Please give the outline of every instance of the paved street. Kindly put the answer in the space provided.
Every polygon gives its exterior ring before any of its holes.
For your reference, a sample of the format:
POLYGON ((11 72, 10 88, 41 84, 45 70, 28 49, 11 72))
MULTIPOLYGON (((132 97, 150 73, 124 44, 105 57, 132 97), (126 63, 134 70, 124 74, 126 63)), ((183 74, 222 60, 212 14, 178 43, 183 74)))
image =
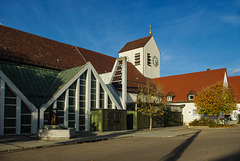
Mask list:
POLYGON ((101 161, 119 161, 126 160, 137 161, 141 160, 152 161, 172 161, 176 160, 183 161, 207 161, 205 160, 224 161, 239 160, 240 156, 240 128, 230 128, 228 129, 204 129, 180 136, 172 137, 158 137, 156 131, 154 135, 148 135, 152 133, 147 131, 134 136, 120 138, 97 142, 76 144, 35 149, 18 152, 0 153, 0 160, 30 160, 62 160, 101 161))

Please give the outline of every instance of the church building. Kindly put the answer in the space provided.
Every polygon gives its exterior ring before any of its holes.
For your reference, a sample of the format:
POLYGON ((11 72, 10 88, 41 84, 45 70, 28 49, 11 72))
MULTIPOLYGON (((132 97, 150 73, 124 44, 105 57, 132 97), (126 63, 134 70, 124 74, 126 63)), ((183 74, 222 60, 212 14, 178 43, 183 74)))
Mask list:
MULTIPOLYGON (((159 74, 150 77, 159 76, 160 72, 160 64, 159 66, 160 53, 156 44, 152 36, 138 40, 132 44, 131 48, 127 47, 120 50, 126 52, 134 49, 141 48, 137 51, 139 54, 140 64, 141 68, 137 69, 134 64, 128 62, 126 57, 115 58, 86 49, 79 47, 69 45, 0 25, 0 79, 1 85, 0 98, 1 102, 0 115, 0 135, 11 134, 25 134, 29 133, 36 134, 38 129, 51 124, 53 115, 55 124, 70 128, 74 128, 78 131, 85 130, 85 131, 96 130, 113 130, 126 129, 126 112, 127 108, 135 109, 134 103, 136 98, 136 90, 140 84, 145 84, 150 78, 143 76, 143 70, 149 70, 149 67, 156 68, 159 74), (153 65, 148 61, 156 56, 155 65, 153 65), (156 55, 144 57, 151 52, 156 55), (147 48, 154 46, 154 52, 147 48), (108 117, 107 123, 103 120, 108 117), (150 64, 144 65, 143 61, 150 64), (136 46, 139 42, 141 46, 136 46)), ((134 57, 138 53, 132 53, 134 57)))
POLYGON ((219 81, 229 84, 226 69, 211 70, 202 72, 166 77, 160 77, 160 51, 152 35, 136 40, 127 43, 119 52, 119 58, 116 58, 83 48, 66 44, 0 25, 0 131, 0 135, 4 135, 35 134, 46 125, 54 124, 68 128, 74 128, 78 131, 83 131, 100 130, 100 131, 144 128, 141 122, 147 122, 137 113, 135 103, 138 89, 141 85, 151 81, 158 87, 163 89, 165 97, 169 103, 169 108, 179 114, 180 121, 175 122, 171 119, 172 125, 182 125, 184 121, 186 124, 199 116, 196 113, 196 109, 192 101, 201 88, 219 81))

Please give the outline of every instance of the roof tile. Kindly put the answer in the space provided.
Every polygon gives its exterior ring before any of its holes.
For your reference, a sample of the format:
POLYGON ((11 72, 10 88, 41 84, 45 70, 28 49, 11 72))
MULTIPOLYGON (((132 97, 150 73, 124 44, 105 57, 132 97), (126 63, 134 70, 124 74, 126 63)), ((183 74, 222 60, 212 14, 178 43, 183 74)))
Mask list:
POLYGON ((119 51, 119 53, 127 51, 138 48, 143 47, 145 46, 148 41, 149 41, 152 36, 147 36, 149 37, 146 37, 136 40, 129 42, 119 51))
POLYGON ((175 102, 186 102, 188 101, 187 97, 188 93, 192 90, 194 90, 198 93, 199 92, 204 88, 213 84, 219 81, 223 82, 225 73, 226 73, 226 69, 224 67, 223 69, 219 69, 207 71, 178 75, 173 76, 163 77, 152 79, 156 86, 163 89, 164 95, 169 94, 167 93, 171 91, 175 93, 174 103, 175 102))
POLYGON ((227 78, 229 78, 229 83, 232 87, 234 90, 237 102, 238 103, 240 103, 240 76, 232 76, 227 78))

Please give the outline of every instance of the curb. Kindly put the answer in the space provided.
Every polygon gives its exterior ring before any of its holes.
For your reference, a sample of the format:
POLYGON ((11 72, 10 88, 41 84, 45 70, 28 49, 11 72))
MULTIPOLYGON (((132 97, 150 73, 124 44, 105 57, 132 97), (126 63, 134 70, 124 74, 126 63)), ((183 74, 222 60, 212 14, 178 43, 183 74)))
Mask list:
POLYGON ((0 153, 3 153, 16 152, 30 150, 43 148, 59 146, 71 145, 78 144, 90 143, 104 141, 115 139, 127 138, 128 137, 134 137, 131 135, 127 136, 118 137, 106 138, 97 138, 82 140, 78 140, 80 141, 76 140, 76 141, 74 140, 67 142, 62 142, 64 143, 58 142, 48 145, 39 146, 31 147, 22 147, 10 144, 5 143, 3 144, 10 145, 15 147, 19 147, 18 149, 14 149, 0 150, 0 153))

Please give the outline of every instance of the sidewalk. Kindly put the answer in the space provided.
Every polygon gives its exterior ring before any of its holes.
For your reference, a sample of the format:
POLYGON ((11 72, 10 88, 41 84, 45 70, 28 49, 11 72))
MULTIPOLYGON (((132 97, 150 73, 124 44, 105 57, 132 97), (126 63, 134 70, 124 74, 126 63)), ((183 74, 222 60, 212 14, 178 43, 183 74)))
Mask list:
POLYGON ((141 130, 126 130, 118 131, 96 132, 87 132, 79 133, 76 137, 69 139, 46 140, 39 140, 36 135, 24 136, 25 135, 17 136, 1 136, 0 139, 0 152, 18 151, 23 150, 40 148, 47 147, 58 146, 63 145, 76 144, 92 142, 113 139, 128 137, 174 137, 189 134, 198 132, 200 130, 194 129, 188 129, 187 126, 180 126, 176 127, 156 128, 154 128, 151 132, 147 129, 141 130))

